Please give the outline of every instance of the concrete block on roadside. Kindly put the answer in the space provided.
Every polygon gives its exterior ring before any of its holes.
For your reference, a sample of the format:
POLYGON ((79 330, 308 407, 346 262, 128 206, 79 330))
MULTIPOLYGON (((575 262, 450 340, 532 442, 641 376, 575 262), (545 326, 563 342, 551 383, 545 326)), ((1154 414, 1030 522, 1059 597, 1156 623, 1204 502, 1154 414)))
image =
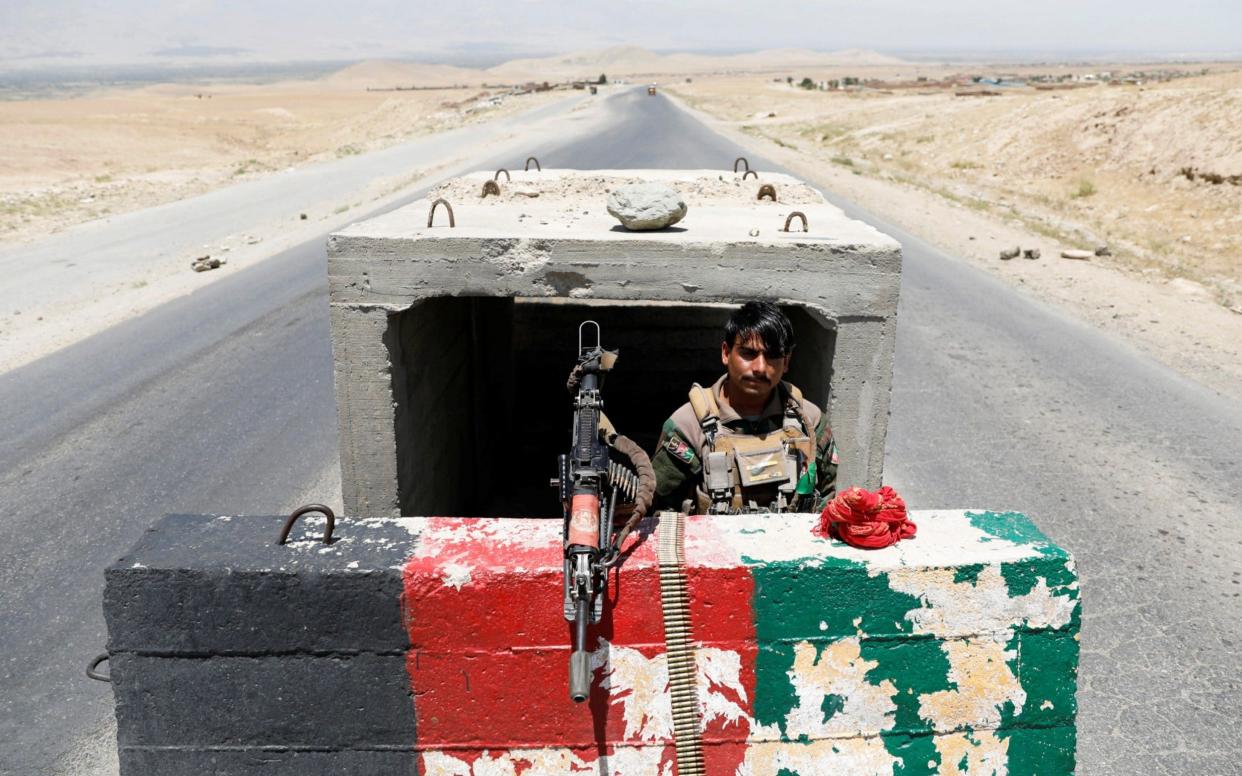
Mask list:
POLYGON ((379 746, 406 747, 415 736, 413 703, 405 665, 405 653, 381 654, 367 652, 356 654, 299 654, 168 656, 117 653, 108 661, 115 690, 119 747, 269 747, 344 750, 379 746))
POLYGON ((407 643, 399 608, 400 582, 391 569, 412 540, 405 527, 383 519, 360 522, 345 518, 338 522, 337 539, 330 547, 320 544, 324 517, 306 516, 293 528, 289 545, 275 544, 283 518, 168 515, 147 531, 137 545, 105 571, 104 609, 109 631, 109 650, 169 654, 253 654, 300 651, 356 651, 361 644, 372 650, 401 651, 407 643), (345 608, 351 613, 347 621, 338 615, 345 608))
MULTIPOLYGON (((123 776, 255 773, 270 757, 271 773, 379 773, 481 774, 478 763, 505 773, 532 762, 551 774, 608 767, 619 776, 662 773, 672 757, 667 644, 660 613, 659 518, 649 518, 609 587, 606 619, 591 630, 593 683, 588 704, 569 703, 565 676, 570 637, 562 611, 561 521, 528 519, 408 518, 341 521, 338 542, 322 546, 313 520, 284 548, 260 541, 281 519, 178 516, 164 519, 108 575, 107 622, 127 629, 109 638, 123 776), (243 593, 264 567, 329 579, 357 572, 370 584, 348 585, 303 628, 337 634, 327 642, 309 633, 290 641, 228 641, 181 609, 227 602, 226 622, 260 621, 283 607, 310 605, 310 597, 285 601, 243 593), (392 596, 385 610, 405 636, 397 649, 388 628, 361 627, 349 638, 356 611, 375 610, 379 594, 392 596), (163 590, 175 578, 179 599, 163 590), (193 638, 159 632, 186 630, 193 638)), ((936 770, 927 763, 950 763, 969 772, 1001 769, 1014 776, 1056 776, 1073 773, 1080 608, 1074 560, 1019 514, 969 511, 912 512, 918 536, 881 551, 860 550, 812 533, 818 515, 755 515, 687 520, 684 565, 709 773, 845 772, 868 775, 936 770)), ((273 589, 300 597, 303 587, 273 589)))
POLYGON ((120 773, 147 776, 306 776, 418 776, 415 752, 388 749, 325 751, 285 749, 243 749, 176 747, 127 747, 120 752, 120 773))

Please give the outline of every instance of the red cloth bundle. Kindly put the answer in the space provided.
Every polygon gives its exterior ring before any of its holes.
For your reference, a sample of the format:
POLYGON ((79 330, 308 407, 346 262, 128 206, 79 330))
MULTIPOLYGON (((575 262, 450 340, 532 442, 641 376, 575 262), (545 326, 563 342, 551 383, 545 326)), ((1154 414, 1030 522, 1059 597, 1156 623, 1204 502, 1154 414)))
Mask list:
POLYGON ((900 540, 910 538, 916 534, 917 526, 908 520, 906 506, 902 498, 889 486, 884 486, 874 493, 855 486, 840 492, 827 506, 822 513, 817 531, 821 535, 832 536, 856 547, 874 549, 890 546, 900 540))

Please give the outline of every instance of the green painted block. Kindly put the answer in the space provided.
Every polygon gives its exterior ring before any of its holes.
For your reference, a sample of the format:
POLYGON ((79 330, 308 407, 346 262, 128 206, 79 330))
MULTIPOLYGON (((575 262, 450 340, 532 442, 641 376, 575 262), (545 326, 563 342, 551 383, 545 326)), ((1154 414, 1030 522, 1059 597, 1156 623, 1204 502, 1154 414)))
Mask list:
POLYGON ((1070 776, 1075 772, 1076 728, 1071 724, 1062 727, 1046 728, 1017 728, 1001 731, 998 737, 1007 743, 1007 756, 1008 776, 1070 776))
POLYGON ((743 559, 754 577, 757 643, 755 721, 762 727, 755 739, 792 753, 855 751, 846 741, 883 743, 883 752, 866 750, 878 773, 1073 773, 1080 608, 1077 576, 1072 558, 1019 513, 937 512, 912 515, 920 530, 916 538, 879 551, 859 550, 820 538, 799 537, 773 518, 747 518, 748 539, 743 559), (826 751, 816 742, 832 742, 826 751))
POLYGON ((1026 697, 1020 713, 1015 714, 1013 706, 1008 706, 1003 725, 1044 727, 1071 724, 1076 716, 1076 688, 1079 657, 1079 642, 1075 635, 1067 638, 1065 633, 1018 631, 1011 643, 1011 650, 1017 656, 1011 665, 1018 677, 1026 697))

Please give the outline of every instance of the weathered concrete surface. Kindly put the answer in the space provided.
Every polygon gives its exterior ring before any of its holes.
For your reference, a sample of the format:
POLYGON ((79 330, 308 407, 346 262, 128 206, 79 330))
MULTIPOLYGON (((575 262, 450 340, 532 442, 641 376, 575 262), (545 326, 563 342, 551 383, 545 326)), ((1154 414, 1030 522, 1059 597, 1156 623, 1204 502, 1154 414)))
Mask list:
POLYGON ((401 620, 401 565, 416 538, 403 526, 384 520, 341 522, 338 542, 322 546, 323 517, 307 516, 293 531, 288 546, 274 544, 284 518, 175 516, 165 517, 129 552, 107 570, 104 598, 122 774, 415 774, 410 744, 415 735, 414 713, 404 667, 408 638, 401 620))
MULTIPOLYGON (((672 757, 670 710, 654 541, 640 541, 609 585, 608 616, 590 635, 596 647, 593 693, 588 705, 573 705, 565 697, 569 631, 561 616, 560 521, 453 518, 344 519, 332 546, 317 543, 321 523, 294 530, 298 540, 283 548, 270 543, 280 518, 180 517, 167 518, 108 572, 107 613, 123 774, 274 773, 414 773, 465 776, 518 772, 557 774, 582 769, 621 776, 665 774, 672 757), (234 632, 296 607, 307 611, 285 640, 240 650, 234 632), (264 600, 248 588, 288 577, 307 577, 304 586, 282 584, 293 598, 264 600), (355 612, 374 612, 375 619, 351 634, 355 612), (338 591, 329 601, 314 594, 315 584, 338 591), (153 639, 145 646, 133 624, 144 623, 153 639)), ((729 775, 949 773, 1069 774, 1074 766, 1079 607, 1073 560, 1019 515, 982 512, 918 512, 919 536, 887 550, 867 552, 814 536, 812 514, 690 520, 686 552, 708 773, 729 775)))
MULTIPOLYGON (((463 435, 448 429, 427 433, 437 414, 477 411, 461 387, 480 384, 478 369, 522 355, 495 349, 478 335, 480 325, 506 330, 505 313, 483 325, 471 311, 452 328, 437 324, 424 310, 437 299, 454 298, 462 311, 473 300, 499 297, 539 302, 642 304, 652 302, 695 307, 764 297, 806 314, 806 335, 797 359, 819 362, 824 369, 802 388, 812 394, 831 389, 827 409, 841 453, 841 482, 879 486, 888 412, 901 258, 899 244, 870 227, 846 217, 806 185, 785 175, 764 175, 778 189, 778 203, 753 199, 757 183, 711 171, 596 171, 589 173, 547 170, 542 173, 515 173, 503 196, 453 201, 457 228, 448 228, 441 212, 434 227, 427 228, 428 200, 340 231, 329 241, 329 275, 345 507, 351 514, 384 515, 460 512, 455 505, 428 496, 424 481, 440 477, 439 489, 457 493, 470 485, 470 463, 480 461, 478 428, 463 435), (675 227, 657 232, 630 232, 617 225, 603 207, 609 188, 637 180, 667 182, 684 194, 691 213, 675 227), (782 232, 787 216, 795 209, 807 215, 809 231, 782 232), (441 347, 444 364, 413 358, 410 353, 441 347), (443 445, 465 446, 446 457, 425 452, 443 445), (396 323, 405 313, 420 319, 414 328, 396 323), (423 396, 457 399, 455 404, 429 403, 423 396)), ((665 407, 653 407, 640 426, 655 431, 682 399, 665 407)), ((571 344, 552 384, 573 364, 573 328, 549 334, 571 344)), ((479 174, 439 193, 472 191, 492 176, 479 174)), ((716 377, 689 372, 673 376, 683 393, 692 381, 716 377)), ((648 359, 665 359, 658 345, 641 354, 648 359)), ((510 438, 522 431, 519 424, 505 431, 510 438)), ((554 446, 541 453, 554 460, 554 446)), ((526 398, 509 396, 521 408, 526 398)))
MULTIPOLYGON (((811 535, 814 516, 757 516, 726 520, 696 517, 687 526, 686 553, 708 773, 738 775, 949 773, 1067 774, 1074 769, 1078 593, 1073 561, 1016 514, 941 512, 913 515, 921 528, 917 539, 877 553, 855 549, 811 535)), ((612 607, 594 637, 597 688, 588 713, 565 699, 566 624, 553 615, 560 597, 557 523, 445 520, 427 522, 406 573, 411 641, 410 668, 419 723, 419 747, 425 774, 485 774, 492 768, 555 773, 577 768, 614 774, 657 774, 671 761, 671 721, 653 542, 638 547, 609 588, 612 607)))

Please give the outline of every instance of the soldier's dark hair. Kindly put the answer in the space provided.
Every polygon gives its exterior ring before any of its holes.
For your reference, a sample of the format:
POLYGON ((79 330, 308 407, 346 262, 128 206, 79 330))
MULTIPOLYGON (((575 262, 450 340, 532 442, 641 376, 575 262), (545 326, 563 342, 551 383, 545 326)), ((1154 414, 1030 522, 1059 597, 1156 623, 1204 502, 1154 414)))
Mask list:
POLYGON ((724 326, 724 342, 731 350, 740 337, 743 341, 756 334, 762 341, 769 357, 780 357, 791 353, 795 345, 793 329, 790 321, 777 305, 766 301, 750 301, 734 312, 724 326))

